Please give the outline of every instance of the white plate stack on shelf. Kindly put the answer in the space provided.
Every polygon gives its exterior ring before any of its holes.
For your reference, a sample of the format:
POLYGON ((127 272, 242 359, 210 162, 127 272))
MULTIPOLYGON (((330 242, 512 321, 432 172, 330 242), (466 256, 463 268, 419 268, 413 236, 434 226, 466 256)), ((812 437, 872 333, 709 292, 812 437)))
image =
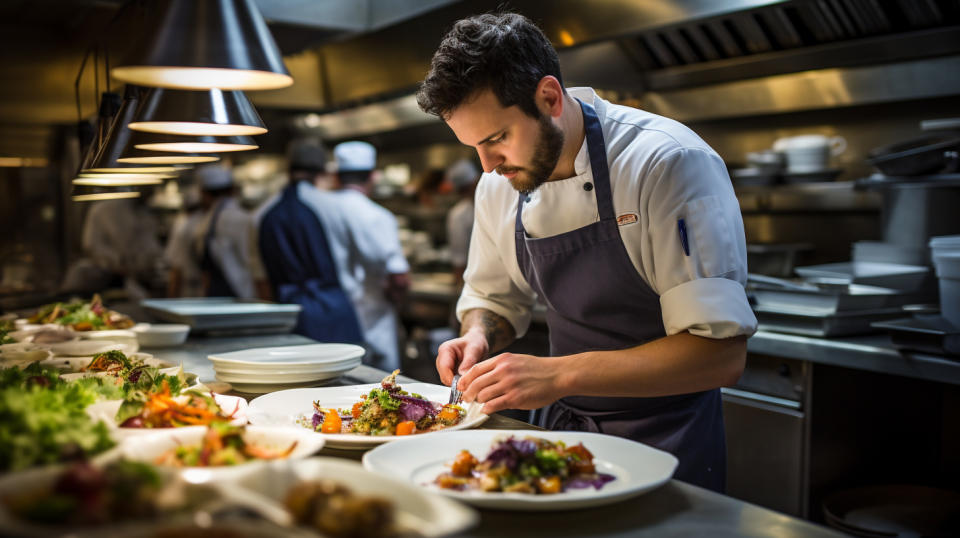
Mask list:
POLYGON ((207 356, 213 365, 217 380, 229 383, 238 391, 249 393, 264 393, 291 388, 314 386, 330 382, 359 365, 365 352, 362 347, 350 344, 324 343, 304 345, 249 349, 207 356))

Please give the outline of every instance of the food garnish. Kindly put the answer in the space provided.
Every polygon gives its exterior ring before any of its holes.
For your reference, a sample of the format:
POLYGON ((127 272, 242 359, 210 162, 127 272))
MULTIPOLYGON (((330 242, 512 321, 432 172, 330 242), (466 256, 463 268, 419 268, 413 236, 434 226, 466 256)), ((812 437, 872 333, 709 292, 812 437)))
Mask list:
POLYGON ((478 490, 486 492, 507 492, 537 494, 557 494, 568 490, 592 487, 598 490, 616 478, 609 474, 597 472, 592 453, 581 443, 569 447, 561 441, 554 442, 530 436, 520 440, 512 436, 495 442, 486 458, 481 462, 467 450, 462 450, 450 464, 450 471, 440 474, 434 481, 441 488, 459 490, 478 490))
POLYGON ((216 422, 210 425, 200 444, 194 445, 181 445, 162 454, 157 460, 157 464, 179 467, 187 467, 228 466, 241 464, 256 459, 266 460, 286 458, 299 444, 295 440, 290 446, 282 450, 276 450, 248 443, 244 439, 245 427, 216 422))
POLYGON ((43 306, 32 316, 27 320, 31 323, 56 323, 68 326, 74 330, 79 331, 122 329, 128 329, 135 324, 129 316, 108 309, 103 305, 101 297, 95 294, 89 303, 77 300, 67 303, 58 302, 43 306))
POLYGON ((396 370, 382 380, 380 387, 371 389, 369 393, 361 396, 361 400, 353 405, 349 411, 322 407, 320 401, 312 403, 315 411, 310 419, 304 418, 300 420, 301 425, 323 433, 347 433, 376 436, 399 435, 410 435, 443 429, 461 423, 466 412, 461 406, 449 404, 445 405, 427 400, 420 395, 406 392, 395 382, 400 370, 396 370))
POLYGON ((170 376, 163 376, 158 389, 133 391, 127 396, 116 416, 117 423, 122 427, 141 428, 163 428, 199 425, 209 426, 215 423, 223 423, 231 421, 236 409, 229 413, 224 412, 209 393, 198 390, 187 390, 180 393, 171 390, 170 376))

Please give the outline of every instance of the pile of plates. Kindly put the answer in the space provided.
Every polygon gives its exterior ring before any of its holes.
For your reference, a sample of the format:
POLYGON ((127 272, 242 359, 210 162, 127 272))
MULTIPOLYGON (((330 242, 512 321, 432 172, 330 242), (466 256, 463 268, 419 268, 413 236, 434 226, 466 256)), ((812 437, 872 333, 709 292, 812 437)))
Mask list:
POLYGON ((265 393, 290 388, 314 386, 331 381, 360 364, 365 351, 361 346, 347 344, 325 343, 294 346, 259 348, 225 353, 207 356, 212 361, 217 380, 232 384, 237 391, 249 393, 265 393))

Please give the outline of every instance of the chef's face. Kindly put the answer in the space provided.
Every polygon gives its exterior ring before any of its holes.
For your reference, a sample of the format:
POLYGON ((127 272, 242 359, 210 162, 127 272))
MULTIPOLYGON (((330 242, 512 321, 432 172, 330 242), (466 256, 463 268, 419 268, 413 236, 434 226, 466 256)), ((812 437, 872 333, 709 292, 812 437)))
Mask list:
POLYGON ((534 118, 525 113, 516 105, 504 108, 491 90, 484 90, 455 109, 445 120, 462 143, 476 148, 485 172, 495 171, 509 180, 514 189, 522 193, 530 193, 548 179, 556 167, 563 145, 563 133, 551 120, 550 116, 543 114, 538 118, 534 118))

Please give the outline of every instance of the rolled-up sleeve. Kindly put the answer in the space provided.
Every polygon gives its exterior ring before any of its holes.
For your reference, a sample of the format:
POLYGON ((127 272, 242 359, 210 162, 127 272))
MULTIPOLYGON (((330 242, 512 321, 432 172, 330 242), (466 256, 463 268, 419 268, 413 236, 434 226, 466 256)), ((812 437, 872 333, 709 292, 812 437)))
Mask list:
POLYGON ((535 295, 523 282, 518 282, 509 269, 517 267, 513 238, 508 241, 495 233, 495 212, 503 208, 495 201, 483 202, 487 195, 482 178, 476 194, 475 219, 470 241, 468 263, 464 276, 465 284, 456 308, 458 319, 462 321, 465 312, 478 308, 487 309, 504 318, 510 323, 518 337, 523 336, 529 328, 535 295))
POLYGON ((713 338, 725 338, 741 335, 751 335, 756 331, 757 321, 748 301, 744 287, 747 273, 746 252, 743 224, 738 202, 731 186, 722 160, 714 152, 701 148, 680 148, 663 156, 654 169, 652 180, 643 190, 642 205, 649 215, 647 255, 643 263, 648 281, 660 296, 663 324, 668 335, 686 331, 696 335, 713 338))

